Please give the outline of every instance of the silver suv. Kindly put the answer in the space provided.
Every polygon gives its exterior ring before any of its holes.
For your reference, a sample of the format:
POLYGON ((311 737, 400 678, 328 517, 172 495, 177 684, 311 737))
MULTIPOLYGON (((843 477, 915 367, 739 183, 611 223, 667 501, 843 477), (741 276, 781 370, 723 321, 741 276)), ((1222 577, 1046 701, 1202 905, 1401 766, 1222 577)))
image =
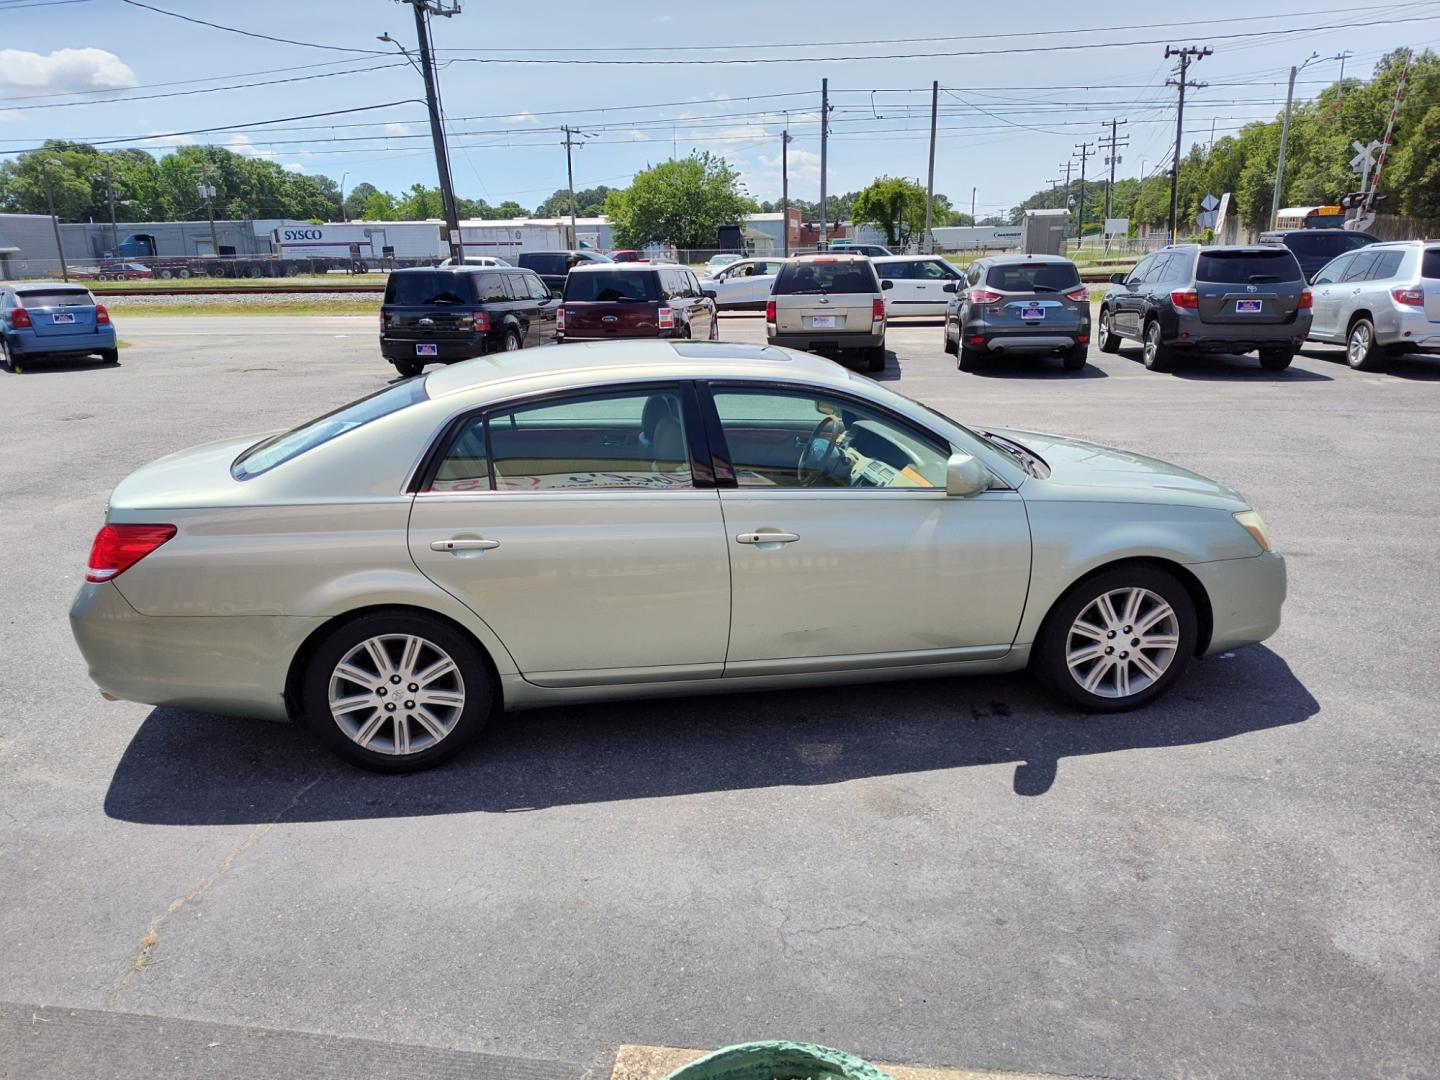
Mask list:
POLYGON ((1313 318, 1308 340, 1345 345, 1348 364, 1357 370, 1371 370, 1386 356, 1396 356, 1411 352, 1440 353, 1440 243, 1419 240, 1376 244, 1334 258, 1317 273, 1312 286, 1314 291, 1313 318))
POLYGON ((866 371, 877 372, 884 370, 886 315, 881 283, 869 258, 859 255, 832 253, 799 257, 783 265, 774 282, 766 308, 766 329, 769 344, 809 351, 858 354, 864 358, 866 371))

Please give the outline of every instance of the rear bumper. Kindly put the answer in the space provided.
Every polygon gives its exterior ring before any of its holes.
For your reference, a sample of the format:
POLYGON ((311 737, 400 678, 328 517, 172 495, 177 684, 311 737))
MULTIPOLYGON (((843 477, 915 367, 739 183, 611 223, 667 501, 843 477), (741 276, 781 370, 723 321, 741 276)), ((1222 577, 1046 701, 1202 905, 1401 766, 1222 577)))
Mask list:
POLYGON ((877 333, 767 333, 767 341, 769 345, 795 349, 800 351, 819 350, 829 350, 842 351, 883 346, 885 339, 884 327, 877 333))
POLYGON ((682 337, 683 328, 678 327, 671 329, 647 330, 632 330, 622 329, 611 331, 594 331, 584 330, 576 332, 567 331, 556 336, 557 343, 574 342, 589 342, 615 340, 669 339, 682 337))
POLYGON ((303 642, 326 619, 273 616, 157 617, 141 615, 126 600, 114 583, 82 584, 69 613, 72 632, 94 683, 105 693, 122 700, 201 711, 275 719, 286 719, 285 684, 290 662, 303 642))
POLYGON ((428 362, 454 362, 484 355, 491 351, 486 335, 477 335, 468 339, 429 341, 422 339, 392 337, 380 335, 380 345, 382 356, 387 360, 413 361, 418 359, 428 362), (416 350, 416 344, 436 345, 436 353, 432 356, 420 356, 416 350))
POLYGON ((1412 312, 1398 312, 1394 320, 1376 320, 1376 342, 1383 345, 1401 345, 1419 352, 1440 352, 1440 322, 1432 322, 1423 311, 1412 312), (1392 322, 1393 328, 1385 326, 1382 322, 1392 322))
POLYGON ((994 354, 1050 352, 1072 348, 1088 343, 1088 331, 1078 331, 1068 334, 1029 334, 997 335, 988 338, 983 345, 973 344, 968 335, 961 340, 965 348, 994 354), (1086 342, 1079 341, 1080 337, 1086 337, 1086 342))
POLYGON ((117 338, 114 325, 96 328, 95 332, 55 336, 37 336, 32 329, 14 329, 4 332, 6 344, 12 354, 18 356, 77 354, 86 354, 117 349, 117 338))
POLYGON ((1177 316, 1168 324, 1162 319, 1166 345, 1205 351, 1243 353, 1266 348, 1287 347, 1300 348, 1311 330, 1312 314, 1304 309, 1290 322, 1259 325, 1242 323, 1228 324, 1202 322, 1196 315, 1177 316))
POLYGON ((1213 619, 1212 634, 1204 655, 1211 655, 1232 648, 1265 640, 1279 628, 1282 608, 1287 592, 1287 575, 1285 561, 1278 553, 1268 552, 1249 558, 1231 559, 1185 566, 1200 582, 1210 600, 1213 619))

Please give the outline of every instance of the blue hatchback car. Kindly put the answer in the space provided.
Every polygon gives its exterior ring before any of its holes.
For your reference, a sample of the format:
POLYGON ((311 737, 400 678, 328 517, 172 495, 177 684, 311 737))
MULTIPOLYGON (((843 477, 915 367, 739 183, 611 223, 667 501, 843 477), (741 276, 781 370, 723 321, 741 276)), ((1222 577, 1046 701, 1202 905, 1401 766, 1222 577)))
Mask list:
POLYGON ((0 367, 13 372, 26 360, 38 357, 97 355, 106 363, 118 363, 117 336, 108 312, 84 286, 58 283, 20 283, 0 286, 0 367))

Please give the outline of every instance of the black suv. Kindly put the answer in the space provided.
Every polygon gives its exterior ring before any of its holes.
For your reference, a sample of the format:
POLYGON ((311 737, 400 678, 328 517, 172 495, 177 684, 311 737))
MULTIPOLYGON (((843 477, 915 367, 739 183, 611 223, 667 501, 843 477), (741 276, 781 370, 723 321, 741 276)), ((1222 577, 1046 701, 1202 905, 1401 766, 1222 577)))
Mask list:
POLYGON ((388 279, 380 316, 380 344, 382 354, 403 377, 418 374, 428 362, 450 363, 490 353, 554 342, 558 301, 537 274, 520 268, 502 267, 483 268, 465 266, 449 268, 416 268, 395 270, 388 279))
POLYGON ((1261 244, 1271 244, 1285 246, 1295 255, 1307 280, 1313 282, 1316 275, 1332 259, 1363 246, 1379 242, 1379 238, 1367 233, 1337 229, 1303 229, 1297 230, 1263 232, 1258 239, 1261 244))
POLYGON ((577 265, 595 263, 609 263, 613 261, 606 255, 591 250, 574 250, 572 251, 532 252, 521 253, 517 260, 519 267, 536 272, 557 297, 562 293, 569 270, 577 265))
POLYGON ((1284 246, 1210 246, 1184 244, 1168 247, 1142 259, 1129 274, 1112 274, 1112 285, 1100 303, 1097 336, 1101 352, 1116 353, 1124 337, 1142 341, 1145 367, 1164 371, 1179 350, 1227 353, 1259 352, 1260 364, 1269 371, 1286 369, 1309 332, 1312 318, 1312 296, 1295 256, 1284 246))

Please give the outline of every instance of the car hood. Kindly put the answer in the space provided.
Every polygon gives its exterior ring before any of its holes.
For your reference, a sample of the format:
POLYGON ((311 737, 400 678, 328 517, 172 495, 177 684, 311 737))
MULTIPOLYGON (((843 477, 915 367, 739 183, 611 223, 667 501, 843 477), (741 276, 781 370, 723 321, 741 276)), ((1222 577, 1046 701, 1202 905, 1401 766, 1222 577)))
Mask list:
POLYGON ((1192 471, 1165 461, 1081 440, 1050 434, 998 428, 987 429, 1020 444, 1044 460, 1051 470, 1050 477, 1025 480, 1022 491, 1027 498, 1073 498, 1100 501, 1121 501, 1181 505, 1220 509, 1233 512, 1250 508, 1240 492, 1192 471))
POLYGON ((135 511, 227 505, 235 499, 240 485, 231 474, 231 465, 242 452, 276 432, 269 432, 225 439, 179 451, 156 460, 136 470, 123 479, 112 492, 109 507, 112 517, 135 511))

